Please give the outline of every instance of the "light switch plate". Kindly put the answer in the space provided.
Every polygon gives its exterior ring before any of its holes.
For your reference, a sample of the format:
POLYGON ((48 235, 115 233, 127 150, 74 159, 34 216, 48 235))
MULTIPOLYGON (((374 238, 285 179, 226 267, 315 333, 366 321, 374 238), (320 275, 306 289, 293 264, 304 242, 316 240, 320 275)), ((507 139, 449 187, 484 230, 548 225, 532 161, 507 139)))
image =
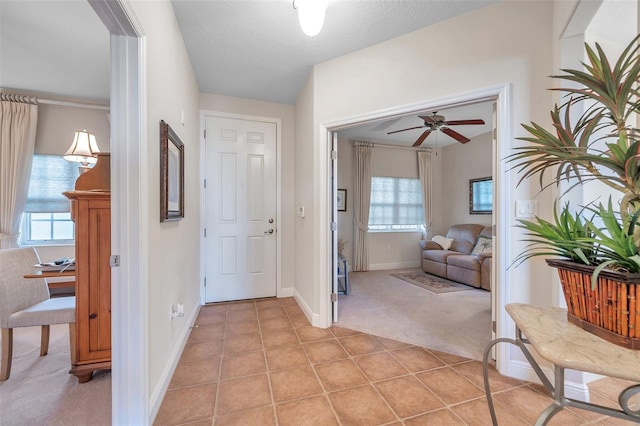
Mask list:
POLYGON ((538 200, 517 200, 516 203, 516 207, 515 218, 532 218, 538 215, 538 200))

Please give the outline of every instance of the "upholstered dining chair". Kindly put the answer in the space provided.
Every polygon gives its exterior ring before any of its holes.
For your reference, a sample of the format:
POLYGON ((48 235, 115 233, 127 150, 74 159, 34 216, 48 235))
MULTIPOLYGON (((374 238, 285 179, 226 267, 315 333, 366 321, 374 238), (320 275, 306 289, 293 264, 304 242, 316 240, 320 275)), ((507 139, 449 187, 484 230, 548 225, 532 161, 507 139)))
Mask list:
POLYGON ((71 346, 75 324, 75 297, 50 298, 49 289, 45 278, 27 279, 23 275, 33 271, 33 265, 40 262, 37 253, 33 247, 0 250, 0 326, 2 334, 2 350, 0 370, 0 381, 8 380, 10 374, 13 348, 13 329, 19 327, 41 326, 41 340, 40 357, 48 353, 50 325, 68 323, 70 327, 70 342, 71 346))

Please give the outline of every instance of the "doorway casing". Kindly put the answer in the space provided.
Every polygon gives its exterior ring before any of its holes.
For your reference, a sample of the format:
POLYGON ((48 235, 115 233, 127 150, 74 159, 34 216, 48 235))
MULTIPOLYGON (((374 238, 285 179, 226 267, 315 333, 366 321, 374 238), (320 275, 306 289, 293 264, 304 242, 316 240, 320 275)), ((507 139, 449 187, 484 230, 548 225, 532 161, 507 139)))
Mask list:
MULTIPOLYGON (((419 113, 428 110, 455 107, 486 101, 495 101, 497 118, 496 129, 496 157, 493 162, 494 188, 495 197, 494 214, 497 241, 494 250, 495 287, 492 291, 495 309, 493 313, 496 337, 505 337, 509 334, 507 328, 510 323, 504 307, 509 297, 509 287, 505 285, 509 280, 506 262, 510 241, 506 239, 509 214, 509 206, 513 205, 510 189, 509 176, 505 162, 497 160, 507 156, 511 137, 511 85, 506 83, 499 85, 451 96, 414 103, 321 123, 318 138, 320 147, 317 151, 327 153, 320 157, 320 172, 319 181, 324 182, 325 194, 319 201, 320 223, 326 224, 325 231, 320 237, 320 252, 324 253, 321 284, 318 288, 320 324, 327 327, 332 323, 332 307, 331 298, 333 279, 332 260, 331 213, 333 196, 331 182, 331 143, 333 133, 357 125, 419 113)), ((501 344, 496 351, 496 366, 500 372, 508 370, 508 349, 501 344)))

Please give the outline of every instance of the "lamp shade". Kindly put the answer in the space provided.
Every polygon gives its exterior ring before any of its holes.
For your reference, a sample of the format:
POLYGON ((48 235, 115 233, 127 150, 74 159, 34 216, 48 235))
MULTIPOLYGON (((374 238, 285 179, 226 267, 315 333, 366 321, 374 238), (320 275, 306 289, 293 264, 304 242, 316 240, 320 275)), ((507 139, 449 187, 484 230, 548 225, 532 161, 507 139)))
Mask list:
POLYGON ((327 4, 327 0, 296 0, 295 4, 297 6, 299 22, 304 33, 309 36, 315 36, 320 32, 323 26, 327 4))
POLYGON ((86 166, 88 164, 94 164, 97 160, 95 154, 100 152, 94 135, 84 130, 75 132, 74 140, 71 146, 64 155, 63 158, 69 161, 79 162, 86 166))

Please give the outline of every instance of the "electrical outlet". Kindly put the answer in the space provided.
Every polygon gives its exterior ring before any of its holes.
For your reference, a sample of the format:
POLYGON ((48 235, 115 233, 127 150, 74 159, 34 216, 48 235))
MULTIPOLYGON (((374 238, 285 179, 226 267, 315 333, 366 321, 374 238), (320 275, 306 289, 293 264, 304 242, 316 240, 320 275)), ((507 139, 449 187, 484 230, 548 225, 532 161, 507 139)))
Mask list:
POLYGON ((170 305, 170 322, 171 320, 172 322, 176 315, 175 314, 175 309, 174 305, 170 305))

